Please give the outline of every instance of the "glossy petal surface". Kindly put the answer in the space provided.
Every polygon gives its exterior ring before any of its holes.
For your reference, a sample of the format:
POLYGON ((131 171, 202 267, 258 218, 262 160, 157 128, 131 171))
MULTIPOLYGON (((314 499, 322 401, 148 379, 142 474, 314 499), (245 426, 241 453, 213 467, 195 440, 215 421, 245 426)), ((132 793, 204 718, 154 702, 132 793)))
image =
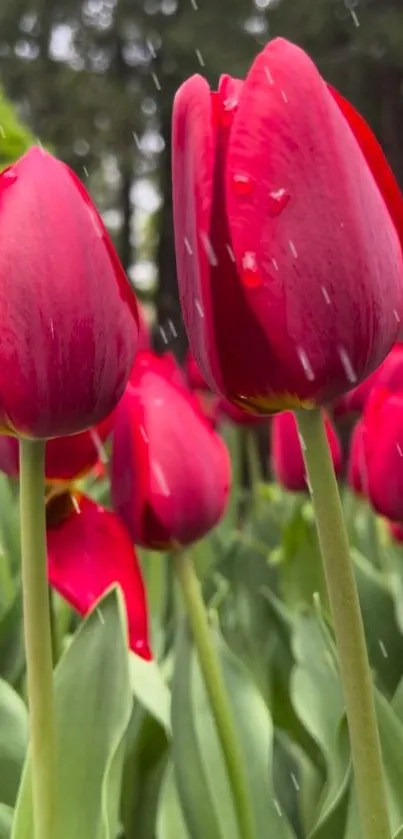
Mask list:
POLYGON ((146 595, 139 565, 130 537, 124 525, 114 513, 106 510, 86 497, 77 498, 73 507, 67 494, 52 501, 49 509, 47 538, 48 550, 48 570, 50 583, 80 614, 85 615, 109 587, 115 583, 121 587, 127 612, 130 648, 141 657, 147 660, 152 659, 149 644, 146 595), (57 503, 57 508, 53 510, 51 505, 57 503))
POLYGON ((140 353, 136 360, 130 381, 116 414, 111 465, 112 495, 115 508, 127 525, 133 539, 137 544, 164 549, 175 542, 185 545, 199 539, 212 528, 223 514, 228 496, 230 480, 230 466, 228 454, 224 444, 205 419, 196 401, 187 390, 176 382, 173 369, 168 370, 165 362, 150 353, 140 353))
POLYGON ((387 389, 377 388, 372 394, 364 415, 365 429, 364 445, 365 449, 365 461, 368 480, 367 492, 369 500, 377 512, 393 521, 403 521, 403 392, 390 393, 387 389))
POLYGON ((64 164, 37 148, 33 148, 10 169, 0 175, 0 418, 2 426, 31 437, 55 437, 78 432, 98 423, 110 414, 124 390, 136 350, 139 329, 137 304, 102 221, 81 182, 64 164))

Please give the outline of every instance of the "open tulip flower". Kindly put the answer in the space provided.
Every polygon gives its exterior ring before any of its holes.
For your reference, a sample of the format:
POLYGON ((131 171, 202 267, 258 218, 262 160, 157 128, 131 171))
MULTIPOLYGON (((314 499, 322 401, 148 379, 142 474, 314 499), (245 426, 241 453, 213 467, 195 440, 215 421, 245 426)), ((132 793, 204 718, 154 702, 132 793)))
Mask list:
POLYGON ((204 417, 196 400, 178 381, 174 367, 151 353, 138 353, 128 385, 116 412, 111 463, 111 484, 114 507, 126 524, 133 540, 137 544, 158 549, 189 544, 201 538, 216 524, 224 512, 230 487, 230 461, 225 445, 204 417))
POLYGON ((112 412, 124 390, 136 351, 139 329, 139 320, 136 301, 103 223, 84 187, 76 176, 67 166, 35 146, 10 168, 0 173, 0 327, 0 426, 4 433, 14 433, 33 438, 49 438, 76 433, 97 424, 112 412))
MULTIPOLYGON (((306 471, 301 442, 295 418, 292 412, 283 412, 273 417, 271 422, 272 444, 271 452, 273 469, 279 483, 287 490, 293 492, 301 492, 306 491, 307 487, 306 471)), ((340 443, 336 432, 329 418, 326 416, 326 433, 336 475, 340 473, 342 465, 342 456, 340 443)))
POLYGON ((370 501, 375 510, 392 521, 403 522, 403 390, 392 392, 385 388, 377 387, 373 392, 367 406, 363 420, 365 425, 364 448, 365 467, 367 479, 367 494, 370 501))
POLYGON ((47 504, 47 528, 48 574, 51 585, 82 615, 86 615, 102 595, 114 584, 119 584, 125 601, 128 624, 129 643, 131 650, 145 660, 151 660, 148 632, 148 621, 145 589, 138 560, 135 554, 130 536, 125 526, 116 514, 100 506, 91 499, 73 492, 66 491, 50 497, 47 504))
POLYGON ((173 198, 178 279, 183 314, 190 345, 204 379, 211 387, 232 402, 260 415, 299 407, 311 408, 335 399, 365 379, 381 363, 396 339, 403 310, 403 266, 401 240, 403 232, 403 200, 383 153, 367 125, 350 104, 324 82, 314 64, 302 50, 281 38, 271 41, 256 58, 244 81, 222 75, 217 92, 211 91, 206 80, 197 74, 186 81, 176 94, 173 116, 173 198))

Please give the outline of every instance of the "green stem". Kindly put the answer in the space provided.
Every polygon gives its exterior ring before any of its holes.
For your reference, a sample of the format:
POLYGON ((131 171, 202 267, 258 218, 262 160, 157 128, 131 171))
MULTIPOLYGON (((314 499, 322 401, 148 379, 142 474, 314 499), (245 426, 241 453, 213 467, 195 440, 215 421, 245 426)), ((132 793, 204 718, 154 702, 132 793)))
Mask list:
POLYGON ((24 625, 30 729, 30 747, 34 826, 34 839, 56 839, 55 742, 51 629, 47 572, 44 465, 45 461, 45 441, 20 440, 20 513, 24 625))
POLYGON ((387 806, 380 744, 375 711, 373 687, 357 590, 339 493, 327 442, 322 412, 317 410, 298 412, 297 418, 304 445, 304 454, 311 490, 338 652, 338 661, 346 709, 358 805, 363 832, 363 839, 390 839, 391 835, 387 806))
POLYGON ((235 809, 237 814, 241 839, 256 839, 254 820, 242 757, 238 745, 238 741, 233 717, 221 671, 219 660, 211 635, 208 619, 199 583, 190 557, 178 549, 174 554, 175 571, 180 585, 202 672, 224 758, 233 795, 235 809))

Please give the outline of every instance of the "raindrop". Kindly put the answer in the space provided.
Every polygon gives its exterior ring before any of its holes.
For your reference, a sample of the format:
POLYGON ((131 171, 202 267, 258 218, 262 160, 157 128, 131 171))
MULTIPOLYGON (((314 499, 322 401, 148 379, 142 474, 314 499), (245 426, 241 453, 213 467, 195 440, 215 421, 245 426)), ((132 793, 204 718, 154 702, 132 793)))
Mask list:
POLYGON ((3 127, 0 123, 0 135, 4 140, 5 138, 5 132, 3 127))
POLYGON ((201 234, 202 243, 209 261, 212 266, 218 266, 218 261, 213 249, 210 241, 206 233, 201 234))
POLYGON ((151 75, 152 78, 156 88, 159 92, 161 89, 161 84, 157 75, 155 74, 157 73, 152 72, 151 75))
POLYGON ((171 493, 169 488, 164 474, 160 465, 157 461, 153 460, 151 462, 151 467, 157 482, 159 488, 162 495, 169 497, 171 493))
POLYGON ((87 168, 84 164, 83 169, 83 171, 85 175, 88 178, 89 177, 89 173, 87 168))
POLYGON ((241 196, 246 196, 250 195, 253 191, 254 185, 249 175, 239 173, 235 173, 232 177, 232 182, 233 188, 236 193, 241 196))
POLYGON ((166 335, 165 331, 161 325, 159 328, 159 329, 161 336, 165 344, 168 344, 168 339, 166 335))
POLYGON ((223 101, 223 110, 221 114, 221 120, 224 126, 228 126, 232 124, 233 117, 238 105, 238 101, 235 97, 231 97, 223 101))
POLYGON ((275 258, 271 258, 271 261, 274 268, 277 272, 279 269, 279 267, 277 262, 275 258))
POLYGON ((360 27, 360 23, 356 12, 352 9, 350 12, 354 25, 358 28, 360 27))
POLYGON ((294 787, 297 792, 300 790, 300 786, 297 778, 293 772, 291 772, 290 775, 291 780, 294 787))
POLYGON ((100 608, 98 607, 96 610, 100 623, 103 625, 105 624, 105 620, 100 608))
POLYGON ((189 255, 193 255, 193 251, 189 241, 187 237, 184 237, 184 242, 187 252, 188 250, 189 255))
POLYGON ((1 180, 0 185, 1 190, 5 190, 5 189, 13 184, 17 181, 18 177, 14 169, 11 167, 4 170, 0 173, 1 180))
POLYGON ((38 137, 36 140, 36 143, 40 150, 43 155, 45 154, 45 151, 41 141, 38 137))
POLYGON ((301 433, 299 432, 298 434, 301 447, 301 448, 304 453, 306 450, 306 444, 304 439, 301 433))
POLYGON ((331 305, 331 300, 327 290, 325 286, 322 285, 321 287, 321 291, 324 299, 327 304, 330 305, 331 305))
POLYGON ((141 142, 139 137, 135 131, 133 131, 133 137, 135 142, 138 149, 141 150, 141 142))
POLYGON ((93 209, 90 205, 87 205, 87 209, 96 233, 100 238, 103 238, 104 234, 104 232, 101 225, 97 215, 93 209))
POLYGON ((278 217, 288 204, 290 200, 291 196, 284 188, 281 188, 276 190, 272 190, 269 194, 269 212, 272 217, 278 217))
POLYGON ((339 347, 338 352, 339 352, 339 356, 345 372, 348 380, 352 383, 357 382, 357 375, 352 365, 351 360, 347 352, 343 347, 339 347))
POLYGON ((308 357, 306 351, 302 347, 298 347, 298 354, 301 364, 306 375, 306 377, 309 381, 313 381, 315 379, 315 375, 308 357))
POLYGON ((76 514, 81 514, 81 509, 78 500, 74 494, 72 494, 71 497, 71 503, 73 507, 76 514))
POLYGON ((230 257, 231 261, 235 263, 235 261, 236 261, 234 252, 230 244, 228 244, 227 243, 226 248, 230 257))
POLYGON ((172 320, 170 318, 168 321, 168 325, 172 334, 173 337, 176 338, 178 333, 177 332, 176 328, 172 320))
POLYGON ((403 457, 403 451, 399 443, 397 443, 396 446, 397 451, 400 457, 403 457))
POLYGON ((249 251, 244 254, 242 261, 241 282, 248 288, 256 288, 262 285, 262 277, 257 267, 255 253, 249 251))
POLYGON ((288 98, 284 90, 282 88, 281 93, 282 97, 285 103, 288 103, 288 98))
POLYGON ((55 336, 54 323, 52 317, 50 320, 50 329, 52 338, 53 340, 55 336))
POLYGON ((282 811, 279 803, 277 799, 273 799, 273 802, 276 810, 279 816, 282 817, 282 811))
POLYGON ((294 258, 296 258, 298 257, 298 253, 295 246, 294 242, 291 240, 289 240, 289 247, 292 254, 294 258))
POLYGON ((393 311, 393 313, 395 318, 398 324, 399 322, 400 324, 400 319, 401 321, 399 314, 395 308, 393 311))
POLYGON ((156 58, 156 52, 153 44, 148 38, 146 41, 146 44, 152 57, 152 58, 156 58))
POLYGON ((198 313, 201 318, 204 318, 204 312, 199 300, 195 299, 195 307, 198 313))
POLYGON ((385 659, 388 658, 388 653, 384 644, 382 640, 380 639, 378 639, 378 643, 382 654, 385 659))
POLYGON ((95 429, 90 429, 90 435, 96 451, 98 456, 102 463, 107 463, 108 459, 105 448, 102 443, 102 441, 99 435, 95 429))
POLYGON ((149 443, 149 439, 145 429, 143 425, 140 425, 139 428, 140 433, 145 443, 149 443))
POLYGON ((313 495, 313 489, 308 476, 306 473, 305 478, 305 480, 307 488, 311 496, 313 495))
POLYGON ((197 0, 190 0, 190 2, 194 10, 198 10, 198 5, 197 0))
POLYGON ((270 85, 274 85, 274 81, 272 75, 268 66, 265 66, 264 71, 268 81, 270 85))
POLYGON ((204 67, 205 65, 205 63, 202 55, 199 49, 195 49, 196 56, 201 66, 204 67))

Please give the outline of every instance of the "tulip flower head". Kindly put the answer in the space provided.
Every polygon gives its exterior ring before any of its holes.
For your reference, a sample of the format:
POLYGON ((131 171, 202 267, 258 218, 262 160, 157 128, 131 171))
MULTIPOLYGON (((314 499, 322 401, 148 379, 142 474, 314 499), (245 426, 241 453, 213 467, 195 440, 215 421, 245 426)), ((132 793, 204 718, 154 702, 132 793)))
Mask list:
POLYGON ((403 522, 403 390, 398 392, 391 392, 385 388, 377 387, 372 394, 367 406, 364 416, 365 431, 364 444, 365 463, 367 478, 367 494, 370 501, 375 510, 392 521, 403 522))
POLYGON ((218 522, 225 509, 230 485, 230 461, 225 445, 206 420, 193 396, 177 382, 174 371, 169 369, 164 361, 151 353, 139 353, 136 359, 129 384, 116 412, 111 463, 111 482, 114 507, 126 524, 135 544, 158 549, 167 549, 175 544, 186 545, 200 539, 218 522))
POLYGON ((173 199, 178 280, 183 313, 190 346, 202 374, 208 385, 234 404, 259 414, 326 403, 342 395, 369 376, 382 362, 396 338, 403 309, 403 267, 401 241, 403 237, 403 199, 381 150, 365 122, 343 98, 325 84, 314 64, 302 50, 282 39, 272 40, 256 58, 244 82, 223 75, 217 92, 211 92, 206 80, 196 75, 186 81, 176 94, 173 117, 173 199))
MULTIPOLYGON (((296 420, 294 414, 290 412, 284 412, 273 417, 271 424, 272 432, 272 444, 271 451, 273 470, 278 482, 287 490, 291 492, 302 492, 307 490, 307 481, 302 446, 296 420)), ((336 432, 329 418, 326 416, 325 423, 328 442, 336 475, 340 474, 342 463, 342 456, 340 443, 336 432)))
POLYGON ((77 433, 99 423, 112 412, 124 390, 134 358, 138 338, 139 322, 136 301, 103 223, 83 185, 69 168, 46 152, 35 147, 0 175, 0 424, 4 433, 13 433, 35 438, 49 438, 77 433))
POLYGON ((351 437, 347 473, 347 480, 348 484, 355 494, 359 496, 366 495, 367 479, 366 471, 365 452, 364 440, 365 432, 365 426, 363 420, 359 420, 355 426, 351 437))

